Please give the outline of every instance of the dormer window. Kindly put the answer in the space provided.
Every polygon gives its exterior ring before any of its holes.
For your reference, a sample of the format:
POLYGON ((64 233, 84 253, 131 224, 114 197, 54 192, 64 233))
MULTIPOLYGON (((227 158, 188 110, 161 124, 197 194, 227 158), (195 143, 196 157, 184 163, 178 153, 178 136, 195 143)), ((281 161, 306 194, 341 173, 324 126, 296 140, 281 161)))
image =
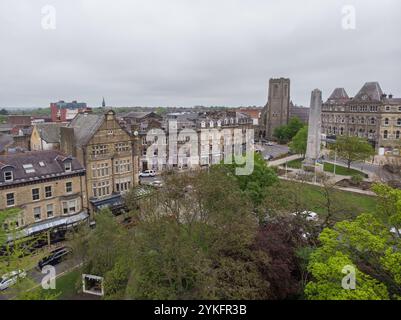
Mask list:
POLYGON ((206 127, 206 124, 203 120, 201 123, 201 127, 204 128, 206 127))
POLYGON ((13 172, 11 171, 5 171, 4 174, 4 181, 7 182, 13 181, 13 172))
POLYGON ((66 172, 71 172, 72 170, 72 165, 70 161, 64 163, 64 168, 66 172))

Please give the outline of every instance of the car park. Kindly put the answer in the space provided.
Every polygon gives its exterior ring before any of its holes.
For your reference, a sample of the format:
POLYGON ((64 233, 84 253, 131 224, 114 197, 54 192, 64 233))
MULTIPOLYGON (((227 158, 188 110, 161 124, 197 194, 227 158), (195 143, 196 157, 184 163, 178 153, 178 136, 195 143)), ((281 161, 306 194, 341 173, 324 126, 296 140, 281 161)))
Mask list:
POLYGON ((0 291, 6 290, 7 289, 12 286, 16 284, 19 278, 22 279, 26 277, 26 272, 23 270, 16 270, 3 275, 0 279, 0 291))

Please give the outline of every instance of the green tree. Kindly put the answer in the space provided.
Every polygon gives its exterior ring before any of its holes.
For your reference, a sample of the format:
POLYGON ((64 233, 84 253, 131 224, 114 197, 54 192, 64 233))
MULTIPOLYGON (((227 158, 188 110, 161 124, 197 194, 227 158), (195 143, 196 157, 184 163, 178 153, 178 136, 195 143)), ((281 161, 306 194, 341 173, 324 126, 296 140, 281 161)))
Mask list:
POLYGON ((298 132, 293 138, 290 144, 289 145, 291 151, 297 154, 301 154, 304 158, 305 156, 307 147, 308 131, 308 127, 306 126, 302 128, 298 131, 298 132))
POLYGON ((217 170, 223 170, 228 172, 234 183, 236 183, 244 194, 252 200, 252 205, 253 209, 259 216, 261 222, 265 220, 260 210, 260 207, 266 197, 269 190, 268 188, 278 182, 277 174, 274 169, 268 166, 262 155, 255 153, 254 156, 254 167, 252 173, 249 175, 235 175, 236 169, 240 165, 234 164, 221 164, 217 166, 217 170))
POLYGON ((128 268, 132 257, 129 253, 132 243, 127 231, 115 218, 107 208, 96 215, 96 229, 92 230, 84 226, 81 230, 76 233, 69 235, 69 244, 73 247, 74 259, 83 263, 82 269, 86 273, 105 277, 105 291, 107 297, 123 297, 125 288, 128 281, 128 268), (125 271, 125 278, 123 275, 125 271))
POLYGON ((21 214, 21 209, 15 208, 0 211, 0 247, 2 251, 0 255, 0 277, 4 274, 18 270, 23 270, 28 273, 26 278, 17 278, 17 283, 11 288, 14 299, 19 300, 54 300, 57 296, 50 291, 38 290, 31 290, 37 283, 30 277, 29 270, 31 268, 34 255, 34 248, 38 241, 43 240, 41 236, 37 237, 19 237, 19 230, 16 223, 21 214), (4 229, 4 225, 8 225, 6 229, 4 229))
POLYGON ((337 152, 338 156, 339 157, 347 161, 348 169, 350 169, 351 164, 356 161, 363 161, 368 159, 375 154, 373 147, 365 139, 353 136, 340 136, 334 144, 330 147, 333 151, 333 152, 337 152))
POLYGON ((279 127, 274 130, 273 135, 275 137, 278 139, 279 143, 286 143, 290 141, 297 134, 300 129, 304 127, 304 125, 298 117, 292 117, 289 121, 287 125, 284 125, 279 127))
POLYGON ((352 221, 344 221, 336 223, 334 227, 324 229, 319 238, 321 245, 312 253, 308 268, 314 279, 306 285, 305 293, 309 299, 401 299, 401 240, 398 229, 401 224, 401 191, 392 189, 387 186, 377 185, 373 188, 379 196, 378 214, 363 214, 352 221), (342 286, 342 280, 345 275, 341 272, 345 266, 354 266, 356 273, 356 290, 345 290, 342 286))
POLYGON ((96 231, 89 233, 89 239, 84 241, 83 249, 78 252, 86 252, 84 260, 84 271, 105 277, 105 299, 263 299, 269 297, 269 284, 261 271, 270 261, 265 251, 252 248, 258 225, 248 198, 231 175, 227 175, 227 171, 215 166, 210 172, 194 172, 177 175, 169 175, 165 177, 165 187, 148 198, 142 200, 139 209, 137 225, 131 229, 125 229, 119 226, 109 214, 98 215, 96 231))

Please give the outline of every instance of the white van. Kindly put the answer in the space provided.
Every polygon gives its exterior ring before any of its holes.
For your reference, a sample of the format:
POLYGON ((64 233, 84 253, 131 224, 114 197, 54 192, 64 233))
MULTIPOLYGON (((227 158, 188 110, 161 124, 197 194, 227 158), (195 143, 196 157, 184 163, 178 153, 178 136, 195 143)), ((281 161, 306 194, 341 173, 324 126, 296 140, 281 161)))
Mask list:
POLYGON ((138 175, 141 177, 154 177, 156 176, 156 172, 153 170, 146 170, 142 172, 138 175))

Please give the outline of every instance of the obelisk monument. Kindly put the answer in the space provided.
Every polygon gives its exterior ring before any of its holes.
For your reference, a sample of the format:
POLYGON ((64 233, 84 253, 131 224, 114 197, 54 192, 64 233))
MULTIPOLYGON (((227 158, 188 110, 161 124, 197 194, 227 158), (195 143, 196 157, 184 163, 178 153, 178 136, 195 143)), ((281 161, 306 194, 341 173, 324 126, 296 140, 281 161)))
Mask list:
POLYGON ((321 141, 321 113, 323 101, 322 100, 322 93, 318 88, 312 91, 310 108, 309 121, 308 136, 306 156, 303 164, 304 170, 311 171, 316 171, 316 160, 320 159, 321 141))

